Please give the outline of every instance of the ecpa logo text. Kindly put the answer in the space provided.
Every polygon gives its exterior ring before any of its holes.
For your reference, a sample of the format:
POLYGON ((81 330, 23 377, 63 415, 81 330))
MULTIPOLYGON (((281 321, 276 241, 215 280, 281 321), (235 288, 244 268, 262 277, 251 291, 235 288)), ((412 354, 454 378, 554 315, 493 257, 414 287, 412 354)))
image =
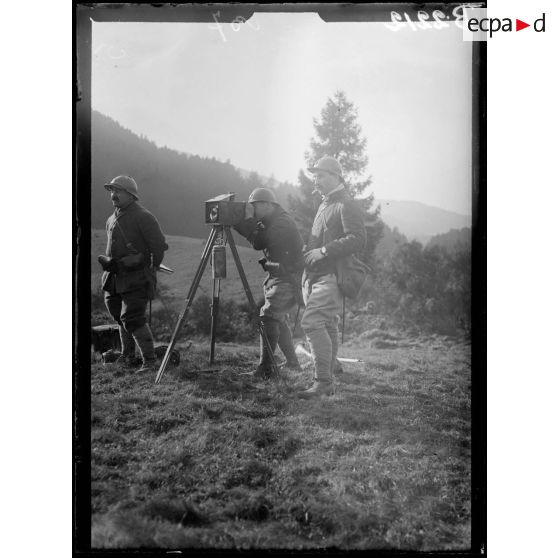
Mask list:
MULTIPOLYGON (((510 32, 514 30, 511 18, 485 18, 479 19, 475 18, 471 18, 467 20, 468 31, 473 32, 489 32, 489 36, 492 37, 492 34, 499 31, 506 32, 510 32)), ((534 21, 533 28, 535 32, 545 32, 545 12, 542 16, 534 21)), ((531 25, 521 20, 516 19, 515 31, 519 31, 531 26, 531 25)))

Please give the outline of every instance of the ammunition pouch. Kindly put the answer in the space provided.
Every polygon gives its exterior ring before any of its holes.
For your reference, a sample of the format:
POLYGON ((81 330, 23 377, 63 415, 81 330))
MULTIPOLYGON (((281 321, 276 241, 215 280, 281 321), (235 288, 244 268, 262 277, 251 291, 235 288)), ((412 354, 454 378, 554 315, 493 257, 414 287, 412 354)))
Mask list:
POLYGON ((371 270, 360 260, 352 254, 345 257, 339 258, 336 263, 336 273, 338 286, 342 294, 348 298, 353 299, 357 298, 360 291, 364 283, 367 273, 371 270))
POLYGON ((145 259, 143 253, 139 252, 138 253, 130 254, 123 257, 118 260, 119 265, 120 269, 118 270, 127 271, 137 269, 143 266, 144 260, 145 259))

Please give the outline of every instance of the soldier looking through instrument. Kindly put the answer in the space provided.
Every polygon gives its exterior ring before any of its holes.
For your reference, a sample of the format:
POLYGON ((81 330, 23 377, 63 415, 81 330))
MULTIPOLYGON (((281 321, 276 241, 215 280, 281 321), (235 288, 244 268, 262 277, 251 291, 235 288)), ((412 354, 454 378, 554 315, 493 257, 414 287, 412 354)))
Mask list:
MULTIPOLYGON (((299 371, 300 367, 293 344, 291 332, 287 324, 287 315, 296 305, 301 303, 300 280, 303 265, 302 256, 302 239, 293 219, 279 204, 273 191, 265 188, 257 188, 251 193, 246 206, 246 219, 233 228, 248 240, 254 249, 263 250, 265 258, 258 260, 268 275, 264 283, 264 294, 265 302, 259 313, 273 352, 278 344, 287 359, 285 366, 291 369, 299 371)), ((254 376, 260 378, 267 378, 271 375, 270 356, 262 339, 260 337, 260 361, 254 376)))

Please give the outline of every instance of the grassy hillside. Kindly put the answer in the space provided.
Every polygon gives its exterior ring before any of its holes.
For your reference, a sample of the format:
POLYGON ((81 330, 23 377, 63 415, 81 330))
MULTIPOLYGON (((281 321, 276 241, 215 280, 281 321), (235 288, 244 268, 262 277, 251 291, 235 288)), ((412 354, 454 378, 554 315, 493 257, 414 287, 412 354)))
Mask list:
MULTIPOLYGON (((201 255, 207 239, 199 239, 166 235, 169 248, 165 254, 164 263, 176 272, 171 275, 158 273, 159 283, 167 296, 181 299, 185 298, 201 259, 201 255)), ((256 261, 262 256, 262 252, 238 245, 238 236, 234 232, 237 248, 253 294, 256 300, 262 296, 262 283, 266 275, 256 261)), ((221 299, 233 298, 239 300, 245 300, 244 291, 230 249, 227 247, 227 278, 221 281, 221 299)), ((92 285, 92 292, 99 292, 101 275, 102 271, 97 261, 97 255, 105 253, 106 241, 106 234, 104 230, 92 230, 91 245, 92 285)), ((203 293, 211 297, 213 284, 211 269, 208 263, 198 290, 197 296, 203 293)), ((208 237, 210 231, 209 226, 207 231, 208 237)))
MULTIPOLYGON (((133 176, 138 184, 142 203, 156 215, 165 231, 175 235, 198 237, 206 235, 206 227, 204 223, 204 202, 217 195, 229 192, 236 192, 238 201, 246 200, 253 189, 266 185, 270 180, 253 173, 239 170, 229 162, 222 162, 212 158, 193 155, 158 146, 144 136, 139 136, 127 129, 111 118, 96 111, 92 111, 91 120, 91 221, 93 227, 102 228, 113 208, 103 184, 119 174, 128 174, 133 176)), ((273 181, 282 201, 294 187, 273 181)))
POLYGON ((309 382, 312 366, 305 360, 303 373, 260 384, 243 374, 256 368, 257 345, 218 345, 218 370, 208 371, 206 343, 183 349, 181 365, 168 371, 160 385, 153 385, 154 375, 123 374, 95 362, 92 367, 92 544, 94 548, 309 548, 328 547, 367 549, 463 550, 470 547, 470 347, 444 338, 403 338, 395 332, 378 332, 353 339, 341 348, 342 354, 360 357, 365 363, 345 364, 345 373, 337 378, 336 394, 327 400, 304 402, 294 392, 309 382))

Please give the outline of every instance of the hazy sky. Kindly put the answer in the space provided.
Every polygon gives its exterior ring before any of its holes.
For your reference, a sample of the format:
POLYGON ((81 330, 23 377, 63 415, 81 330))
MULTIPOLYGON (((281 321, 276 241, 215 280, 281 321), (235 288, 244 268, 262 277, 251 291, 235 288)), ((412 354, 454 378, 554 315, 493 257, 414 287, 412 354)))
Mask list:
POLYGON ((342 89, 357 109, 363 135, 368 141, 369 171, 373 180, 373 191, 378 199, 415 200, 465 214, 471 214, 471 43, 463 42, 460 29, 452 24, 446 29, 412 30, 408 28, 394 32, 381 23, 324 23, 316 14, 255 14, 246 25, 223 24, 222 34, 208 23, 93 23, 92 106, 137 133, 141 133, 162 146, 204 156, 213 156, 238 166, 296 184, 299 169, 304 168, 304 153, 314 132, 312 121, 337 89, 342 89))

